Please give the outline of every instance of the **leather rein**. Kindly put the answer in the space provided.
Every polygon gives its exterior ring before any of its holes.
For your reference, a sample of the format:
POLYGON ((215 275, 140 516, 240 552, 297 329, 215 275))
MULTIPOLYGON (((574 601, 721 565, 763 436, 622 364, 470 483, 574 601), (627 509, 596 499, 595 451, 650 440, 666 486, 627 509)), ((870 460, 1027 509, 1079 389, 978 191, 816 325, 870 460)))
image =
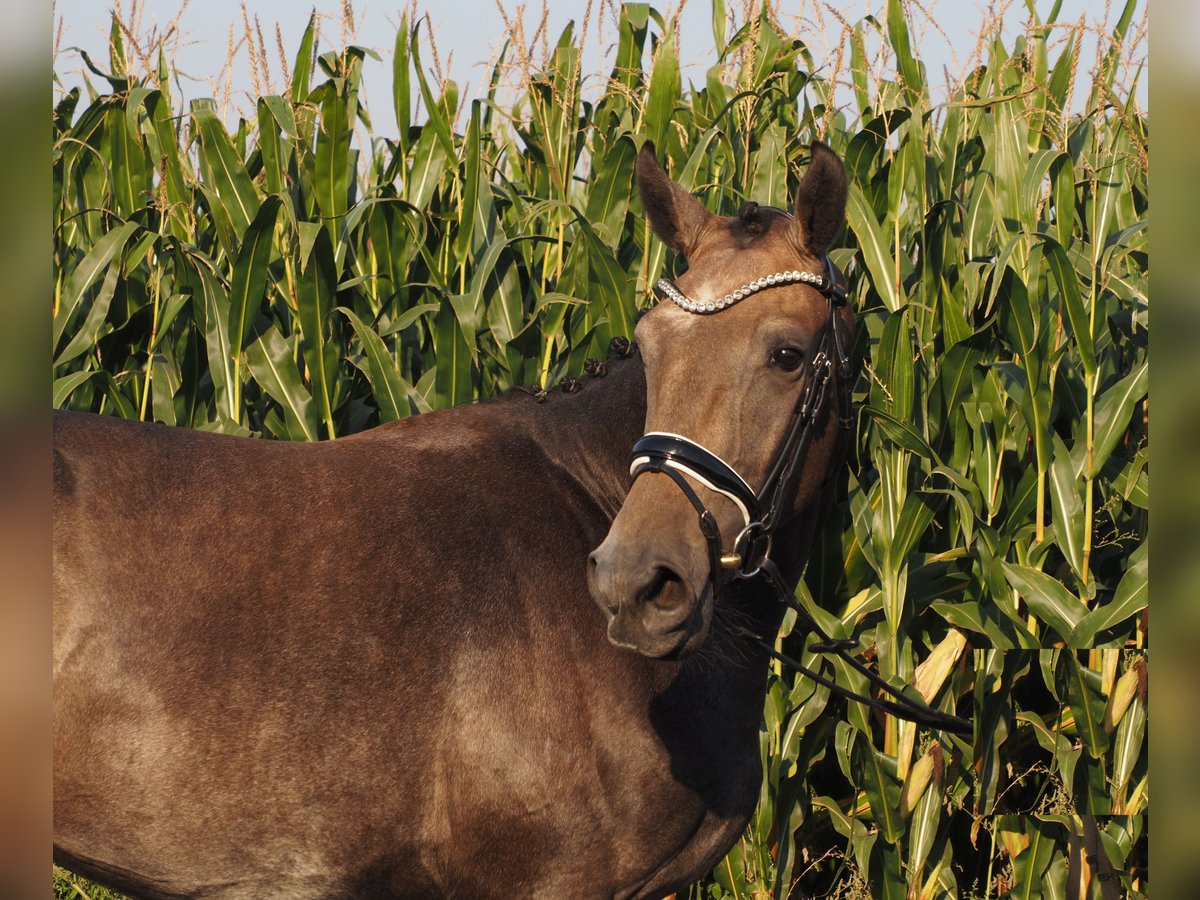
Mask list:
POLYGON ((630 472, 633 480, 651 471, 671 478, 698 513, 700 530, 706 542, 714 602, 722 585, 735 580, 760 578, 772 589, 779 601, 792 609, 820 640, 808 646, 810 652, 833 654, 895 700, 862 696, 811 670, 751 632, 744 632, 776 659, 840 695, 925 726, 961 734, 971 734, 972 724, 905 694, 848 654, 858 643, 854 640, 832 640, 788 588, 771 555, 773 535, 785 517, 818 422, 827 400, 831 381, 836 381, 840 431, 844 437, 852 429, 851 402, 852 370, 849 354, 837 327, 837 313, 848 301, 848 287, 844 276, 827 256, 823 275, 797 271, 780 272, 760 278, 715 301, 699 302, 688 297, 669 279, 661 278, 656 285, 658 295, 695 314, 714 314, 760 291, 785 284, 806 283, 818 290, 828 301, 829 315, 807 369, 806 385, 793 410, 791 424, 760 491, 755 492, 733 466, 701 444, 685 436, 663 432, 647 432, 632 448, 630 472), (724 550, 717 520, 689 482, 689 478, 735 502, 745 521, 730 550, 724 550))

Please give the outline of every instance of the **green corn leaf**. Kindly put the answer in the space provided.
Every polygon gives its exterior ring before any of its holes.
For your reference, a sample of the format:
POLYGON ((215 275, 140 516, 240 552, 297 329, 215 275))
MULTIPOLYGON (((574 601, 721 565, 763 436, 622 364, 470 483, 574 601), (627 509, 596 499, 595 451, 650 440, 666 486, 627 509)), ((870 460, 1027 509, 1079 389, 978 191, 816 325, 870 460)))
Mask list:
POLYGON ((895 314, 901 307, 902 301, 894 278, 895 264, 888 242, 884 239, 879 222, 862 192, 856 184, 851 183, 847 203, 847 221, 850 229, 856 237, 863 260, 871 277, 871 284, 880 295, 887 309, 895 314))
POLYGON ((1081 495, 1081 486, 1074 469, 1070 454, 1062 440, 1057 434, 1052 434, 1053 458, 1050 470, 1053 505, 1053 529, 1058 545, 1078 578, 1083 578, 1083 550, 1085 521, 1083 499, 1081 495))
POLYGON ((603 301, 607 322, 597 332, 596 340, 602 346, 606 346, 611 338, 617 336, 632 337, 634 327, 632 298, 629 279, 610 249, 586 220, 576 212, 578 225, 587 247, 589 264, 588 271, 589 296, 603 301))
POLYGON ((86 370, 72 373, 55 379, 52 386, 52 406, 56 409, 67 408, 66 403, 76 388, 98 374, 97 370, 86 370))
POLYGON ((456 110, 456 104, 452 99, 448 90, 439 99, 435 97, 427 79, 421 62, 419 39, 420 28, 419 24, 413 27, 409 44, 412 71, 417 77, 419 91, 424 104, 427 121, 422 129, 422 133, 429 129, 440 146, 442 152, 451 159, 456 156, 453 139, 450 117, 456 110))
POLYGON ((1049 174, 1052 182, 1055 220, 1055 233, 1058 243, 1064 247, 1070 246, 1077 226, 1075 203, 1076 189, 1074 168, 1069 155, 1063 154, 1051 166, 1049 174))
POLYGON ((1027 232, 1032 233, 1036 231, 1038 223, 1037 213, 1042 201, 1042 193, 1050 170, 1054 163, 1067 159, 1066 155, 1056 150, 1044 149, 1035 152, 1028 162, 1023 174, 1020 190, 1021 201, 1020 205, 1022 216, 1021 221, 1027 232))
POLYGON ((646 102, 646 116, 645 129, 649 137, 661 151, 667 152, 677 102, 680 98, 681 87, 679 61, 673 32, 665 35, 659 45, 655 57, 646 102))
POLYGON ((231 343, 228 328, 230 317, 230 301, 225 286, 201 263, 194 267, 195 277, 202 295, 205 327, 205 347, 215 394, 215 410, 218 421, 237 423, 241 421, 240 390, 240 375, 234 364, 235 352, 231 343))
POLYGON ((1135 696, 1118 726, 1114 736, 1112 749, 1114 794, 1118 797, 1127 794, 1131 779, 1138 764, 1144 760, 1144 742, 1147 720, 1146 706, 1139 696, 1135 696))
POLYGON ((279 95, 269 95, 260 99, 275 121, 276 126, 280 129, 285 137, 293 141, 299 139, 299 133, 294 113, 291 104, 287 98, 279 95))
POLYGON ((114 13, 111 20, 108 43, 110 66, 114 74, 118 76, 125 75, 128 69, 123 34, 120 23, 114 13))
POLYGON ((970 389, 973 372, 983 359, 983 352, 976 347, 962 344, 958 344, 948 349, 941 359, 937 379, 937 383, 941 390, 944 403, 947 410, 954 410, 970 389))
POLYGON ((341 227, 341 220, 349 208, 349 187, 353 157, 351 151, 351 135, 355 110, 346 91, 338 88, 335 82, 330 81, 317 90, 321 93, 321 127, 317 137, 314 170, 314 182, 316 201, 332 243, 336 245, 341 227))
POLYGON ((129 420, 138 419, 138 411, 131 400, 122 392, 122 384, 108 372, 104 372, 100 374, 104 383, 105 401, 112 404, 112 411, 121 418, 129 420))
POLYGON ((966 241, 966 256, 971 260, 987 258, 994 252, 997 235, 1005 233, 998 227, 1000 224, 995 201, 994 190, 990 179, 985 176, 973 181, 968 201, 964 229, 966 241))
POLYGON ((1087 752, 1093 759, 1097 759, 1108 750, 1109 736, 1103 726, 1105 703, 1101 694, 1099 674, 1083 665, 1078 659, 1075 652, 1065 653, 1060 660, 1066 685, 1067 699, 1074 717, 1077 730, 1087 752))
MULTIPOLYGON (((1037 358, 1039 331, 1039 318, 1025 283, 1014 267, 998 264, 995 276, 1000 282, 999 298, 1001 322, 1014 351, 1020 356, 1022 366, 1028 371, 1036 368, 1039 362, 1037 358)), ((1010 250, 1015 247, 1015 243, 1010 246, 1010 250)))
POLYGON ((515 263, 505 263, 506 258, 511 260, 515 246, 523 242, 553 244, 553 239, 542 235, 530 235, 509 239, 497 240, 489 246, 481 258, 472 277, 469 294, 471 308, 476 311, 483 308, 494 339, 502 346, 512 342, 525 326, 523 296, 515 270, 515 263), (496 284, 496 289, 489 292, 489 284, 496 284), (486 298, 489 293, 493 294, 490 303, 486 298))
POLYGON ((413 31, 407 11, 402 15, 393 46, 392 93, 393 108, 397 124, 399 154, 401 158, 407 156, 409 130, 413 124, 411 111, 412 93, 410 77, 410 35, 413 31))
POLYGON ((728 25, 724 0, 713 0, 711 6, 712 26, 714 41, 714 46, 718 58, 723 57, 725 52, 728 25))
POLYGON ((896 847, 889 842, 876 841, 870 851, 868 873, 872 890, 872 896, 881 900, 904 900, 907 896, 907 886, 902 867, 902 859, 896 847))
POLYGON ((868 86, 868 76, 870 69, 865 53, 865 47, 863 23, 859 22, 854 25, 850 42, 851 58, 851 79, 859 114, 865 116, 871 108, 871 101, 868 86))
POLYGON ((895 761, 881 753, 872 746, 868 735, 859 732, 854 745, 853 757, 854 771, 860 773, 870 806, 882 835, 890 843, 897 841, 904 833, 902 820, 899 814, 899 806, 902 787, 896 776, 895 761))
POLYGON ((1048 82, 1048 94, 1053 103, 1056 110, 1063 111, 1066 101, 1067 92, 1070 88, 1071 76, 1073 69, 1074 46, 1077 38, 1076 34, 1070 33, 1066 42, 1060 49, 1060 54, 1050 74, 1048 82))
POLYGON ((884 410, 891 416, 902 421, 907 421, 912 417, 915 385, 915 375, 911 345, 908 310, 906 306, 888 316, 875 356, 875 378, 872 383, 871 398, 872 405, 884 410))
POLYGON ((1094 478, 1100 471, 1126 433, 1133 411, 1148 391, 1148 362, 1142 362, 1134 371, 1106 390, 1096 401, 1095 409, 1093 450, 1089 475, 1094 478))
POLYGON ((926 459, 937 460, 937 455, 922 435, 915 429, 911 423, 896 416, 884 409, 869 404, 862 407, 862 411, 873 419, 883 433, 900 447, 926 459))
POLYGON ((246 359, 250 371, 259 385, 282 408, 289 437, 293 440, 317 441, 318 437, 317 416, 311 395, 304 388, 290 348, 277 329, 273 325, 246 349, 246 359))
POLYGON ((111 263, 99 290, 94 296, 92 303, 83 322, 71 340, 54 361, 55 366, 61 366, 85 352, 92 347, 103 324, 116 289, 121 271, 120 259, 115 259, 111 263))
POLYGON ((171 206, 172 231, 177 237, 185 238, 189 235, 188 221, 184 210, 193 197, 188 183, 194 179, 190 164, 182 150, 173 111, 168 97, 158 91, 153 91, 147 97, 146 104, 160 150, 161 168, 165 174, 167 199, 171 206))
POLYGON ((616 246, 621 239, 629 207, 630 196, 629 185, 633 183, 636 148, 632 139, 626 134, 621 134, 607 148, 604 157, 596 161, 599 165, 589 191, 585 208, 585 217, 610 246, 616 246))
POLYGON ((1090 378, 1096 373, 1096 357, 1090 321, 1084 308, 1077 278, 1064 250, 1060 244, 1048 238, 1043 243, 1041 248, 1067 314, 1086 375, 1090 378))
POLYGON ((1117 213, 1122 194, 1126 193, 1128 141, 1124 137, 1123 132, 1118 131, 1111 145, 1105 152, 1103 161, 1097 160, 1095 168, 1095 190, 1087 223, 1090 227, 1090 242, 1094 248, 1103 247, 1117 222, 1117 213))
POLYGON ((860 184, 868 184, 880 165, 879 155, 886 149, 889 138, 911 119, 912 113, 907 109, 901 108, 886 111, 867 122, 850 140, 843 153, 844 163, 848 171, 853 174, 853 180, 860 184))
POLYGON ((933 521, 937 508, 936 496, 925 492, 912 492, 906 498, 889 547, 889 566, 894 570, 899 570, 910 552, 914 549, 933 521))
POLYGON ((1138 613, 1148 605, 1148 561, 1144 556, 1125 572, 1111 601, 1088 612, 1075 627, 1071 642, 1075 646, 1090 646, 1098 634, 1120 624, 1138 613))
POLYGON ((943 799, 940 786, 935 779, 929 785, 919 799, 913 812, 908 829, 908 869, 912 880, 920 881, 928 858, 937 838, 941 816, 943 799))
POLYGON ((274 116, 270 112, 264 100, 258 100, 257 116, 259 131, 259 147, 262 158, 263 168, 267 191, 271 194, 278 194, 284 189, 284 176, 283 143, 280 139, 280 131, 274 116))
POLYGON ((152 403, 149 412, 154 421, 173 426, 178 424, 177 408, 183 405, 175 401, 182 388, 182 383, 179 368, 169 347, 164 347, 163 352, 153 353, 153 363, 151 389, 152 403))
POLYGON ((787 193, 787 168, 786 139, 781 126, 771 126, 767 130, 755 155, 753 180, 750 195, 758 202, 786 209, 790 205, 787 193))
POLYGON ((403 199, 417 209, 423 209, 428 206, 440 181, 451 166, 454 156, 446 152, 434 129, 430 128, 423 128, 414 148, 412 164, 405 185, 405 194, 403 199))
POLYGON ((908 26, 904 14, 904 5, 902 0, 888 0, 887 15, 887 27, 889 39, 896 56, 897 63, 903 80, 904 91, 909 104, 920 105, 925 82, 919 64, 912 54, 909 38, 908 26))
MULTIPOLYGON (((340 311, 349 320, 363 348, 367 362, 366 374, 371 384, 381 421, 394 421, 412 414, 408 397, 414 390, 405 382, 381 337, 364 323, 349 309, 340 307, 340 311)), ((431 309, 437 306, 430 304, 431 309)))
POLYGON ((227 212, 235 232, 240 235, 245 232, 256 215, 261 203, 260 195, 211 105, 195 100, 192 104, 192 115, 200 137, 200 156, 206 170, 206 178, 211 178, 211 185, 220 201, 220 206, 227 212))
POLYGON ((1055 848, 1051 832, 1051 826, 1030 815, 1022 820, 1022 827, 1029 840, 1029 845, 1013 860, 1013 868, 1015 884, 1014 896, 1023 900, 1030 900, 1043 896, 1042 878, 1045 871, 1052 861, 1055 848))
POLYGON ((215 234, 217 246, 220 255, 227 259, 236 259, 239 251, 239 239, 244 232, 236 233, 228 208, 224 205, 216 191, 209 185, 201 183, 197 185, 199 195, 203 202, 199 205, 201 214, 210 220, 215 234))
POLYGON ((109 151, 111 155, 110 169, 112 174, 116 211, 123 216, 129 216, 144 204, 144 195, 150 188, 150 170, 144 148, 137 133, 130 128, 125 111, 115 106, 109 112, 106 129, 110 139, 109 151))
POLYGON ((87 292, 99 277, 123 251, 130 238, 140 229, 136 222, 125 222, 97 240, 88 253, 74 268, 63 291, 58 311, 54 318, 52 329, 53 345, 58 344, 69 321, 80 307, 87 292))
POLYGON ((472 103, 466 135, 463 140, 464 161, 461 188, 461 212, 459 218, 454 247, 456 258, 466 260, 472 246, 472 238, 477 235, 481 242, 489 224, 485 219, 485 210, 478 205, 481 198, 490 195, 490 185, 480 183, 482 141, 480 129, 481 103, 476 101, 472 103))
POLYGON ((392 322, 386 330, 380 332, 380 336, 384 337, 401 331, 409 327, 430 312, 435 311, 439 308, 439 303, 424 303, 409 308, 392 322))
POLYGON ((276 220, 283 201, 278 195, 272 195, 265 200, 249 227, 245 231, 231 277, 230 296, 230 316, 228 330, 232 352, 239 354, 250 338, 251 326, 262 304, 268 281, 268 269, 276 220))
POLYGON ((435 321, 437 364, 434 385, 435 407, 443 408, 469 402, 473 399, 474 394, 472 378, 472 347, 468 343, 459 324, 458 314, 449 300, 443 300, 435 321))
POLYGON ((1069 639, 1086 612, 1086 607, 1058 581, 1045 573, 1029 567, 1005 562, 1002 566, 1007 580, 1025 600, 1031 610, 1044 622, 1052 627, 1062 639, 1069 639))
POLYGON ((326 342, 326 328, 328 317, 334 305, 338 279, 332 244, 328 229, 306 225, 301 228, 308 233, 312 241, 310 254, 302 260, 296 286, 297 300, 297 321, 304 339, 303 353, 319 415, 325 422, 330 437, 334 437, 334 388, 337 375, 336 364, 336 347, 326 342))
POLYGON ((316 15, 315 10, 310 16, 306 27, 301 39, 300 45, 294 61, 290 90, 290 99, 294 104, 304 103, 308 98, 310 91, 310 81, 314 60, 315 45, 316 15))

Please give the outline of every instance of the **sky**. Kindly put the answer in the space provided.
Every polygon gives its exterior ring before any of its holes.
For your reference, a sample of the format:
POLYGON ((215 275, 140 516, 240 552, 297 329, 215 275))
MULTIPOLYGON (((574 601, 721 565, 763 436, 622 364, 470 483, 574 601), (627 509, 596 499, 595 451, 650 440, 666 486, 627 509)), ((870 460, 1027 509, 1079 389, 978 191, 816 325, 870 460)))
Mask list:
MULTIPOLYGON (((247 19, 252 29, 261 28, 269 62, 268 72, 258 71, 258 86, 279 93, 284 91, 276 29, 290 67, 311 9, 320 17, 322 51, 341 45, 345 34, 343 0, 316 0, 315 4, 270 0, 245 0, 245 18, 241 0, 189 0, 179 18, 176 67, 188 77, 181 85, 185 98, 215 96, 220 104, 227 87, 221 76, 226 69, 231 31, 237 50, 228 89, 233 113, 252 110, 257 87, 244 42, 247 19)), ((467 99, 477 95, 500 45, 520 20, 527 35, 535 32, 543 10, 541 0, 499 0, 508 12, 503 16, 496 0, 407 0, 415 8, 415 18, 428 17, 442 70, 457 82, 467 99)), ((928 0, 914 6, 913 51, 926 65, 934 102, 944 96, 945 73, 962 73, 976 45, 980 28, 996 9, 1002 10, 1008 46, 1028 18, 1023 0, 928 0)), ((351 0, 354 24, 351 42, 376 50, 382 60, 368 58, 364 66, 364 94, 377 136, 395 133, 391 96, 391 61, 397 26, 406 3, 402 0, 351 0)), ((76 48, 83 48, 102 69, 106 66, 110 3, 97 0, 56 0, 54 7, 55 70, 66 87, 79 84, 82 62, 76 48)), ((570 20, 580 29, 586 16, 589 21, 582 68, 599 86, 611 67, 616 0, 548 0, 546 28, 551 46, 570 20)), ((706 69, 716 61, 710 0, 685 0, 680 16, 679 36, 684 82, 703 83, 706 69)), ((815 0, 776 0, 784 24, 802 36, 817 60, 830 59, 841 28, 828 3, 815 0)), ((1108 31, 1116 20, 1122 4, 1116 0, 1063 0, 1059 22, 1075 23, 1083 15, 1091 26, 1103 26, 1108 5, 1108 31)), ((141 0, 139 32, 164 31, 180 11, 180 0, 141 0)), ((837 8, 851 24, 872 11, 882 20, 883 0, 850 0, 837 8)), ((1079 77, 1084 94, 1095 43, 1082 54, 1079 77)), ((126 19, 137 7, 133 0, 119 0, 116 5, 126 19)), ((679 0, 652 3, 666 14, 677 9, 679 0)), ((1047 15, 1053 3, 1035 0, 1040 15, 1047 15)), ((747 0, 726 0, 728 9, 740 11, 747 0)), ((427 69, 433 67, 433 54, 425 49, 422 57, 427 69)), ((1147 0, 1140 0, 1133 27, 1140 21, 1147 0)), ((1143 74, 1139 94, 1144 106, 1147 77, 1143 74)))

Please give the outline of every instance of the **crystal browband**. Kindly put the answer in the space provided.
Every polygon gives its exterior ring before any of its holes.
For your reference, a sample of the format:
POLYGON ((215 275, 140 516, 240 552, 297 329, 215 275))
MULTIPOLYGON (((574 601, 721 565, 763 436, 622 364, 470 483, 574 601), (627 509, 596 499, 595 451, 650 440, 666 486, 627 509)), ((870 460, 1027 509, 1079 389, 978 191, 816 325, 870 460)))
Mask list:
POLYGON ((832 289, 829 280, 824 276, 801 271, 786 271, 764 276, 737 289, 718 300, 703 303, 691 299, 681 292, 670 279, 660 278, 656 284, 656 289, 663 295, 682 308, 692 313, 705 314, 720 311, 763 289, 784 284, 800 282, 810 284, 816 287, 823 293, 827 293, 832 289))

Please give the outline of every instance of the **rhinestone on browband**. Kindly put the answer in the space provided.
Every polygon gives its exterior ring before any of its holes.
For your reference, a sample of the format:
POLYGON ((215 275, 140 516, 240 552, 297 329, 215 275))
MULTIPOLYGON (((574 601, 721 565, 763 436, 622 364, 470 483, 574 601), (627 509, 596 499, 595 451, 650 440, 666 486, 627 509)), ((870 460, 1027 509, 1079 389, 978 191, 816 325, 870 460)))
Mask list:
POLYGON ((709 314, 725 309, 753 294, 766 288, 789 283, 801 282, 813 285, 824 292, 829 285, 823 276, 801 271, 787 271, 764 276, 737 289, 718 300, 703 303, 690 299, 680 291, 671 280, 662 277, 656 284, 656 289, 677 305, 689 312, 700 314, 709 314))

